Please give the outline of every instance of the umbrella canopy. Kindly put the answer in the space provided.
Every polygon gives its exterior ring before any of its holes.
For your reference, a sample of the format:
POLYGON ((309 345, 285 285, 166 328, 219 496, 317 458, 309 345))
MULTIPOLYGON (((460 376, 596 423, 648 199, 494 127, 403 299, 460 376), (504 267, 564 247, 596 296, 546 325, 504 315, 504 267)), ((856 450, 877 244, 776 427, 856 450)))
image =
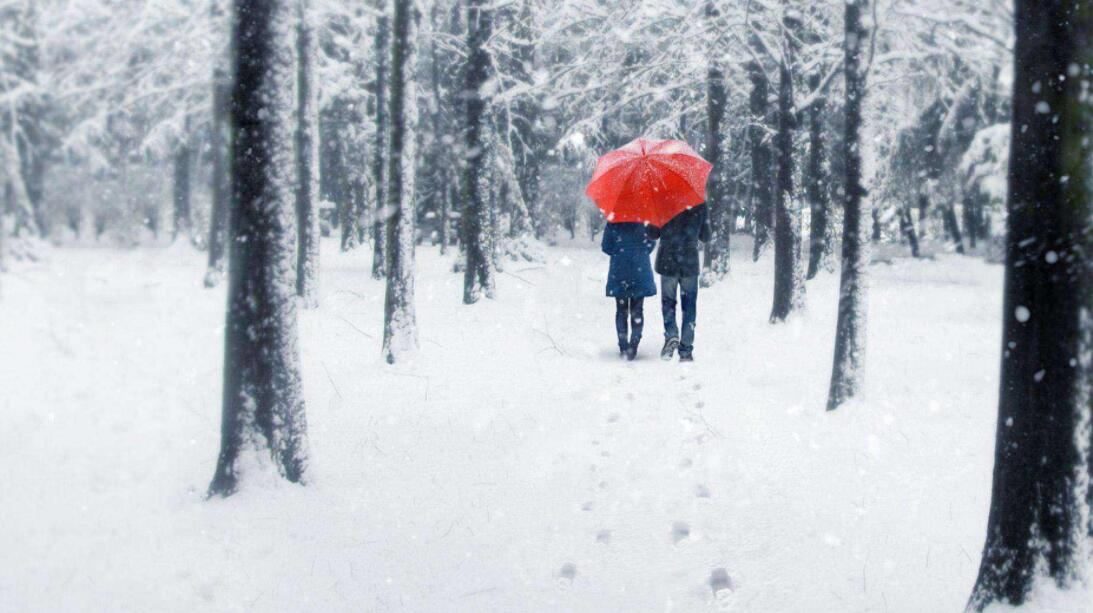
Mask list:
POLYGON ((706 201, 706 182, 712 166, 684 142, 675 140, 655 140, 638 138, 626 145, 599 158, 593 176, 586 189, 586 193, 604 213, 609 222, 643 222, 661 227, 675 216, 687 209, 706 201))

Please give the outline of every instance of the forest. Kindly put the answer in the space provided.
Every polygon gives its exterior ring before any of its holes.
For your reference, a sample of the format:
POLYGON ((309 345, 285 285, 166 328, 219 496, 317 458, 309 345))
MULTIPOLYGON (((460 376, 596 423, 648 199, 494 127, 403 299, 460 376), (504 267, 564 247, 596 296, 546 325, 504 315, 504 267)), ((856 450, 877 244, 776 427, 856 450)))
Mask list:
MULTIPOLYGON (((9 484, 0 519, 0 610, 404 610, 1093 611, 1093 0, 0 0, 0 348, 0 461, 9 484), (665 272, 655 254, 660 296, 631 308, 629 359, 615 355, 609 313, 616 269, 614 218, 591 188, 607 155, 647 141, 682 141, 711 168, 702 188, 698 275, 665 272), (676 327, 674 276, 682 276, 683 342, 676 327)), ((668 225, 644 222, 648 251, 669 249, 668 225)), ((627 358, 627 313, 615 311, 620 355, 627 358)))

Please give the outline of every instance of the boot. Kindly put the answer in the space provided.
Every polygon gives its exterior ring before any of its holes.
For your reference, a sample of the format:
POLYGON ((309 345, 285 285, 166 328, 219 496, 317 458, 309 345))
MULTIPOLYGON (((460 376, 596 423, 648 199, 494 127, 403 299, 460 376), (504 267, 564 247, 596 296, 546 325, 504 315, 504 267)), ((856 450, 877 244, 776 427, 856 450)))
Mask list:
POLYGON ((679 339, 675 337, 671 337, 666 339, 660 355, 662 360, 667 361, 671 360, 679 344, 679 339))

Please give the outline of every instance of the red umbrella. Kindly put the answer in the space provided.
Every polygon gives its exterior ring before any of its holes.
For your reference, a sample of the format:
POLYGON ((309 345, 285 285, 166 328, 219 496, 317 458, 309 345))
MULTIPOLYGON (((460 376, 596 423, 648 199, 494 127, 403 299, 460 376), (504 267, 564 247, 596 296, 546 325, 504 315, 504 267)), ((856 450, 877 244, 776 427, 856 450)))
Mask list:
POLYGON ((675 216, 687 209, 705 202, 706 182, 712 166, 684 142, 675 140, 654 140, 638 138, 621 148, 604 155, 598 159, 593 177, 586 188, 586 193, 604 213, 609 222, 646 222, 656 226, 662 226, 675 216))

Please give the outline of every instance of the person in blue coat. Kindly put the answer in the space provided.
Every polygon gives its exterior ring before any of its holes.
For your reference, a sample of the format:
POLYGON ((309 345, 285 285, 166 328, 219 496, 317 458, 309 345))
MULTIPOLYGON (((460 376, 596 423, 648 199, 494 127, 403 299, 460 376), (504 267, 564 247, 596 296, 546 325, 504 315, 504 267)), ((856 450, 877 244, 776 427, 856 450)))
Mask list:
POLYGON ((657 242, 646 231, 645 224, 636 222, 606 223, 603 234, 601 247, 604 253, 610 256, 610 264, 606 287, 606 296, 616 298, 616 327, 620 356, 624 356, 629 360, 635 359, 643 328, 643 304, 646 297, 657 295, 657 291, 649 256, 657 242))
POLYGON ((662 360, 670 360, 678 347, 680 361, 692 361, 700 264, 699 259, 699 242, 707 243, 710 239, 711 230, 707 205, 701 204, 683 211, 660 228, 649 226, 647 230, 650 238, 659 238, 660 242, 655 263, 655 270, 661 277, 661 293, 662 311, 665 330, 665 343, 661 353, 662 360), (676 322, 677 290, 682 309, 682 336, 676 322))

